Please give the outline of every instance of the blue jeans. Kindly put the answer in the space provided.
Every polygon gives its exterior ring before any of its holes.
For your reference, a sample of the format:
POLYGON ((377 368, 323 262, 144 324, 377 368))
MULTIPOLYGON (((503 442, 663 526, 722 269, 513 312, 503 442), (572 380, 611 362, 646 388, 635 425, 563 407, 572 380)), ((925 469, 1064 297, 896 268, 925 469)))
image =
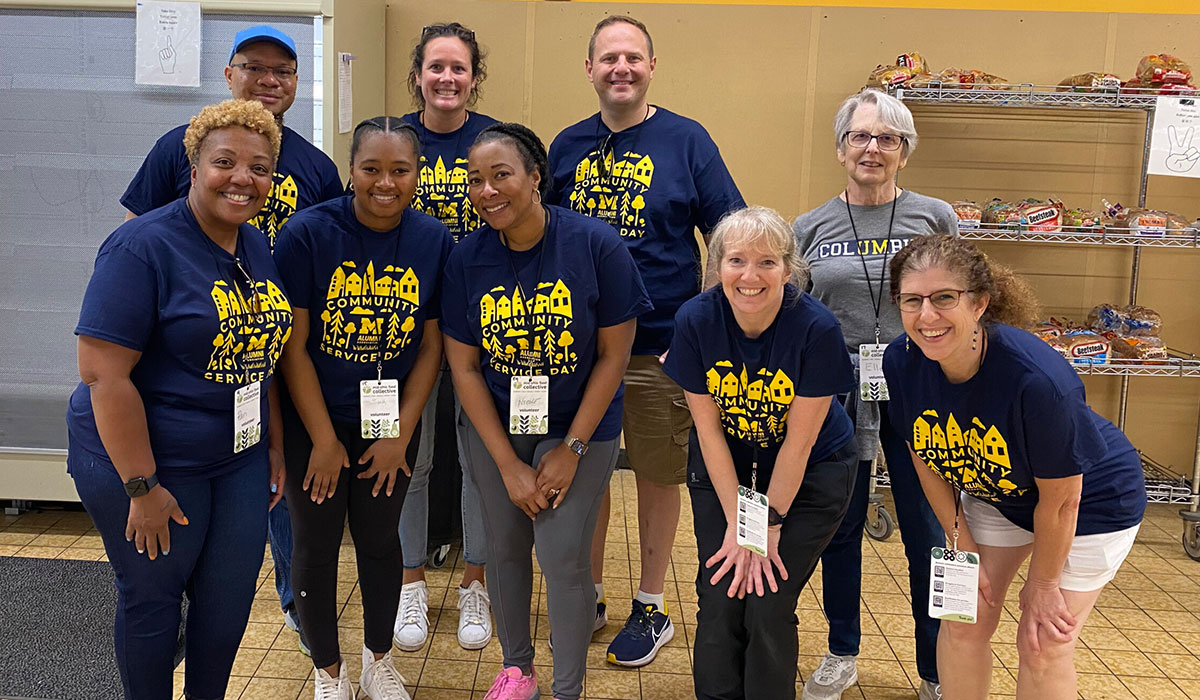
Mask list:
MULTIPOLYGON (((420 445, 400 520, 399 527, 405 569, 419 569, 426 564, 428 545, 428 515, 429 509, 428 486, 434 458, 435 429, 455 429, 459 456, 459 464, 463 472, 463 483, 461 496, 463 555, 468 564, 482 566, 486 564, 486 538, 477 488, 466 467, 462 436, 456 421, 450 426, 436 425, 436 406, 441 383, 450 381, 448 371, 442 371, 439 375, 422 415, 420 445)), ((455 416, 461 412, 461 405, 455 395, 455 416)))
POLYGON ((170 553, 151 560, 124 537, 130 506, 120 478, 110 460, 84 450, 72 437, 69 444, 68 467, 80 497, 101 536, 114 573, 118 596, 114 633, 115 655, 127 700, 169 700, 172 696, 174 657, 184 594, 189 600, 186 633, 185 695, 194 700, 217 700, 224 697, 233 662, 247 623, 263 559, 269 489, 269 471, 266 449, 257 450, 236 467, 209 478, 179 478, 164 469, 158 472, 160 484, 172 493, 189 522, 185 527, 170 522, 170 553))
MULTIPOLYGON (((888 419, 886 402, 881 402, 880 440, 886 459, 900 533, 909 567, 909 580, 915 631, 917 670, 922 679, 937 683, 936 643, 940 622, 927 616, 930 548, 945 544, 945 535, 922 490, 905 441, 894 429, 888 419)), ((860 461, 860 471, 849 509, 840 527, 822 556, 823 601, 829 624, 829 651, 841 656, 858 654, 860 642, 860 603, 862 568, 861 546, 868 504, 870 461, 860 461)))
POLYGON ((291 562, 293 542, 289 510, 286 497, 283 497, 270 512, 268 518, 268 537, 274 566, 275 580, 275 587, 280 600, 281 608, 285 610, 294 603, 291 587, 291 562))

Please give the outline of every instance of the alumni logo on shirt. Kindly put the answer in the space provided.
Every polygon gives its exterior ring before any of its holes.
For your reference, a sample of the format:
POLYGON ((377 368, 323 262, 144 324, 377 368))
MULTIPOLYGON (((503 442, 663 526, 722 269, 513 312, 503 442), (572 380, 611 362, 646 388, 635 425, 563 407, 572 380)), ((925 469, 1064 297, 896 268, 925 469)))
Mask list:
POLYGON ((1028 485, 1020 485, 1012 481, 1012 471, 1008 442, 995 426, 988 426, 973 416, 964 431, 952 412, 943 420, 937 411, 930 409, 921 413, 913 422, 912 445, 914 452, 932 469, 940 474, 946 481, 959 486, 971 496, 998 503, 1004 497, 1019 496, 1028 492, 1028 485))
POLYGON ((575 168, 574 184, 569 196, 569 206, 573 210, 609 223, 624 237, 642 238, 645 234, 647 225, 643 213, 654 173, 654 164, 650 156, 627 151, 617 158, 611 151, 602 157, 596 150, 583 158, 575 168))
POLYGON ((455 241, 479 228, 482 221, 468 199, 467 170, 467 160, 463 158, 453 160, 448 168, 440 155, 432 166, 421 156, 420 181, 412 203, 414 208, 438 219, 449 229, 455 241))
POLYGON ((320 350, 334 357, 356 363, 372 363, 394 359, 412 342, 416 324, 415 316, 420 304, 420 282, 413 269, 385 265, 377 275, 373 261, 368 260, 364 269, 353 261, 344 261, 335 270, 330 279, 325 307, 319 317, 323 323, 320 350))
POLYGON ((480 298, 480 321, 482 333, 482 347, 493 370, 503 374, 525 375, 529 374, 564 375, 576 372, 578 355, 573 348, 576 339, 570 330, 573 320, 572 296, 570 289, 559 279, 553 282, 539 282, 531 303, 522 298, 520 286, 516 286, 511 293, 504 286, 497 286, 480 298))
POLYGON ((786 422, 791 402, 795 395, 793 382, 782 369, 773 372, 765 368, 757 371, 752 377, 744 363, 739 373, 731 361, 717 361, 706 373, 707 390, 720 409, 722 422, 727 433, 741 440, 766 448, 783 440, 786 430, 786 422))
POLYGON ((269 280, 257 282, 257 313, 253 298, 247 299, 239 288, 219 279, 214 282, 210 293, 220 322, 218 335, 213 340, 213 350, 204 375, 205 379, 219 383, 240 385, 269 378, 291 331, 293 316, 290 304, 283 292, 275 283, 269 280))
POLYGON ((289 218, 297 209, 299 193, 298 188, 292 176, 275 172, 273 176, 273 183, 271 191, 262 209, 249 223, 257 228, 265 234, 272 249, 279 231, 289 218))

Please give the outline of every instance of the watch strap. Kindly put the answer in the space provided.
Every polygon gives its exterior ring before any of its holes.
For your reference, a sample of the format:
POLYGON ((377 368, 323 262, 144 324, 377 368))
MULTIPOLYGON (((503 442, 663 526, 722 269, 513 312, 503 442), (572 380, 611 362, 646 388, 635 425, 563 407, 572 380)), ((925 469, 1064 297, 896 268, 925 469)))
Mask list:
POLYGON ((772 506, 768 506, 768 526, 781 525, 786 518, 786 515, 781 514, 772 506))
POLYGON ((147 477, 136 477, 124 482, 124 488, 127 494, 131 499, 146 495, 160 482, 155 473, 147 477))
POLYGON ((585 455, 588 449, 588 443, 578 438, 568 434, 564 439, 564 444, 574 453, 578 456, 581 457, 585 455))

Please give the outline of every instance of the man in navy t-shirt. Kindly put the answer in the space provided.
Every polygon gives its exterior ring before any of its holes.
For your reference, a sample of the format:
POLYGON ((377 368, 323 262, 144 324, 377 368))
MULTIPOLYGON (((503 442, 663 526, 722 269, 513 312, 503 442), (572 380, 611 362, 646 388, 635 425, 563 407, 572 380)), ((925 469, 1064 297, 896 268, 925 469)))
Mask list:
MULTIPOLYGON (((261 101, 282 125, 283 115, 294 102, 297 86, 297 53, 293 39, 273 27, 257 26, 238 32, 224 76, 234 98, 261 101)), ((272 247, 279 230, 293 213, 340 195, 344 192, 337 169, 331 159, 292 129, 284 126, 280 154, 275 168, 273 188, 261 212, 249 222, 266 234, 272 247)), ((186 124, 169 131, 157 141, 121 198, 121 204, 128 210, 127 219, 139 216, 186 195, 190 180, 190 167, 182 144, 186 124)))
MULTIPOLYGON (((282 126, 283 115, 294 102, 297 85, 297 53, 294 41, 286 34, 273 27, 262 25, 241 30, 235 37, 228 65, 223 71, 233 98, 260 101, 282 126)), ((272 248, 281 227, 294 212, 343 194, 344 190, 336 167, 330 158, 295 131, 284 126, 279 156, 275 167, 273 187, 260 213, 248 222, 263 232, 272 248)), ((122 196, 121 203, 128 211, 127 220, 166 205, 186 195, 190 188, 191 167, 183 145, 183 137, 188 125, 184 124, 168 132, 157 141, 122 196)), ((299 632, 299 619, 294 610, 290 578, 292 535, 285 499, 269 515, 269 534, 276 575, 276 586, 288 626, 299 632)), ((306 644, 301 637, 300 648, 307 654, 306 644)))
MULTIPOLYGON (((746 206, 712 139, 699 123, 648 103, 647 92, 656 64, 651 37, 644 24, 627 16, 610 16, 598 23, 590 41, 586 72, 599 97, 600 112, 560 132, 549 149, 551 188, 548 201, 608 222, 618 231, 629 248, 655 308, 640 317, 625 382, 624 436, 629 463, 636 475, 641 536, 641 579, 629 621, 607 649, 609 662, 635 667, 650 663, 672 626, 663 600, 664 581, 680 510, 680 490, 686 474, 688 432, 692 421, 681 389, 663 373, 658 359, 670 346, 674 315, 684 302, 699 292, 700 255, 694 229, 707 236, 725 213, 746 206)), ((596 528, 592 552, 593 575, 597 583, 597 630, 606 623, 602 578, 603 551, 610 504, 606 495, 596 528)))

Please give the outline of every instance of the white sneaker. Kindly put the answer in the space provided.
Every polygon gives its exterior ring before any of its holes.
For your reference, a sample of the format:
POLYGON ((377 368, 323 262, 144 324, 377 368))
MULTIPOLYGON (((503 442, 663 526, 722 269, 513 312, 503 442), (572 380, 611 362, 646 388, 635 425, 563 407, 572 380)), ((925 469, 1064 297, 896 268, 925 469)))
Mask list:
POLYGON ((396 620, 394 624, 394 641, 397 647, 404 651, 420 651, 425 644, 428 636, 428 602, 429 592, 424 580, 403 585, 396 620))
POLYGON ((943 698, 939 683, 932 683, 928 680, 922 679, 918 692, 918 700, 941 700, 943 698))
POLYGON ((489 642, 492 636, 492 624, 490 608, 490 599, 483 585, 478 581, 473 581, 468 588, 458 588, 458 599, 459 619, 457 637, 461 646, 468 650, 476 650, 484 648, 489 642))
POLYGON ((360 681, 360 690, 372 700, 412 700, 404 686, 406 680, 395 668, 390 651, 378 660, 374 659, 374 655, 365 645, 363 649, 362 666, 363 670, 360 681))
POLYGON ((802 695, 802 700, 839 700, 846 689, 857 682, 857 668, 855 656, 839 656, 827 653, 818 667, 806 681, 802 695))
POLYGON ((354 696, 351 684, 348 678, 346 665, 343 661, 340 665, 339 677, 332 677, 322 669, 315 669, 315 687, 314 700, 353 700, 354 696))

